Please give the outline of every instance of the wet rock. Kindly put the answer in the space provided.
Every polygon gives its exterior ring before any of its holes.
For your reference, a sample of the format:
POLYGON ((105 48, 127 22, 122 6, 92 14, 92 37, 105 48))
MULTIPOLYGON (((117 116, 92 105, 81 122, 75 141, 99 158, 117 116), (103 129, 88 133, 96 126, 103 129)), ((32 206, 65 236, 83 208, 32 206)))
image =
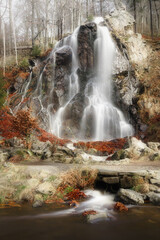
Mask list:
POLYGON ((78 53, 80 65, 80 67, 82 71, 87 73, 93 69, 94 65, 94 42, 96 38, 97 34, 97 27, 95 23, 90 23, 80 26, 78 37, 78 53))
POLYGON ((107 219, 108 216, 107 213, 103 212, 101 213, 97 213, 93 215, 88 215, 87 218, 87 222, 90 223, 102 221, 107 219))
POLYGON ((118 198, 126 204, 132 204, 139 205, 144 204, 144 196, 141 194, 135 191, 128 189, 120 189, 117 196, 118 196, 118 198))
POLYGON ((72 59, 72 50, 69 46, 65 46, 61 48, 56 51, 56 65, 61 66, 61 65, 65 65, 71 63, 72 59))
POLYGON ((14 86, 15 90, 19 90, 23 88, 22 87, 25 81, 25 79, 19 76, 18 76, 15 81, 14 86))
POLYGON ((43 201, 38 200, 34 202, 32 206, 34 208, 38 208, 43 206, 43 201))
POLYGON ((64 116, 64 122, 62 131, 64 136, 70 138, 78 138, 79 136, 79 130, 81 126, 80 127, 82 116, 83 116, 83 112, 85 107, 88 103, 87 99, 85 97, 84 93, 79 93, 74 96, 74 97, 67 106, 66 109, 64 116))
POLYGON ((147 194, 147 196, 149 199, 149 201, 155 205, 160 205, 160 194, 152 192, 151 192, 147 194))

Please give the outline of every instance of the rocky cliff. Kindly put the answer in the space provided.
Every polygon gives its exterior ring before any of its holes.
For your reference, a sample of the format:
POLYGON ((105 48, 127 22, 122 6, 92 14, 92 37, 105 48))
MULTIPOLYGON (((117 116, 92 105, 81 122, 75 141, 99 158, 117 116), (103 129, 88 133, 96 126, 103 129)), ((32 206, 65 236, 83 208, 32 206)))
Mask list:
MULTIPOLYGON (((115 11, 110 15, 106 16, 106 21, 112 33, 113 37, 127 57, 129 61, 131 68, 131 72, 134 72, 135 78, 130 78, 131 82, 134 82, 136 78, 139 82, 139 85, 137 90, 137 94, 133 100, 133 104, 131 107, 132 111, 136 114, 140 130, 144 131, 148 127, 140 123, 144 123, 148 125, 152 124, 152 118, 159 116, 160 112, 160 94, 159 96, 160 88, 160 69, 159 65, 160 57, 160 45, 159 41, 143 38, 142 35, 134 33, 134 19, 125 9, 121 8, 115 11)), ((118 86, 122 86, 125 82, 125 72, 123 76, 119 75, 118 80, 119 81, 115 80, 116 86, 120 93, 121 99, 124 99, 123 95, 125 95, 126 88, 118 86)), ((154 133, 154 137, 159 139, 159 131, 157 128, 154 133)), ((128 85, 130 81, 126 81, 128 85)), ((135 90, 133 87, 131 91, 135 90)))

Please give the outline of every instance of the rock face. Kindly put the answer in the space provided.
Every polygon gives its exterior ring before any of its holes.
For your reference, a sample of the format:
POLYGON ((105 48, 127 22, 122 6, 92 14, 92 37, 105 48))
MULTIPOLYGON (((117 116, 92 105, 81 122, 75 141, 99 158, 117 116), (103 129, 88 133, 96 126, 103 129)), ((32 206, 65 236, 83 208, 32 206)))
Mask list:
POLYGON ((86 72, 88 72, 93 71, 94 63, 94 42, 97 36, 97 27, 95 23, 88 23, 88 24, 80 26, 78 37, 78 54, 79 58, 80 66, 81 71, 86 72))
POLYGON ((150 142, 147 144, 146 144, 134 137, 130 138, 130 144, 129 148, 125 149, 119 150, 112 155, 111 159, 114 160, 118 160, 128 158, 137 160, 142 161, 140 160, 151 161, 158 161, 160 160, 160 156, 159 143, 154 143, 150 142))

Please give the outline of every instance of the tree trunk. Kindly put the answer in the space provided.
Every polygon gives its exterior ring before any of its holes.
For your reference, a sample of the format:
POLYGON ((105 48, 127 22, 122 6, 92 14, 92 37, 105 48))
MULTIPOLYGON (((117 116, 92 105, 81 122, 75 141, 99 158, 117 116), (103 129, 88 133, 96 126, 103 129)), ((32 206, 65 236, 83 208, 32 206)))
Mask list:
POLYGON ((88 9, 89 3, 88 5, 88 0, 86 0, 86 18, 87 20, 89 16, 88 9))
POLYGON ((46 0, 45 5, 45 41, 44 45, 45 51, 48 47, 48 12, 49 0, 46 0))
POLYGON ((95 16, 95 0, 92 0, 92 4, 91 9, 92 7, 91 13, 92 11, 92 16, 95 16))
POLYGON ((136 23, 137 19, 137 16, 136 9, 137 11, 136 6, 136 0, 133 0, 134 12, 134 21, 135 19, 134 27, 134 31, 136 34, 137 30, 137 21, 136 23))
POLYGON ((153 24, 152 11, 152 0, 149 0, 150 12, 150 26, 151 36, 153 39, 153 24))
POLYGON ((32 47, 34 47, 34 29, 35 15, 35 0, 32 0, 32 19, 31 26, 32 40, 32 47))
POLYGON ((6 45, 5 32, 5 25, 6 24, 2 23, 3 37, 3 54, 4 52, 3 57, 3 76, 5 76, 5 72, 6 62, 6 45))
POLYGON ((157 33, 159 30, 159 26, 160 28, 159 21, 159 12, 157 8, 156 0, 154 0, 155 7, 157 19, 157 25, 156 23, 157 27, 157 33))
POLYGON ((100 15, 103 16, 103 0, 100 0, 100 15))
POLYGON ((12 40, 12 9, 11 11, 12 5, 12 0, 9 0, 9 55, 13 54, 12 53, 12 47, 13 49, 12 40))

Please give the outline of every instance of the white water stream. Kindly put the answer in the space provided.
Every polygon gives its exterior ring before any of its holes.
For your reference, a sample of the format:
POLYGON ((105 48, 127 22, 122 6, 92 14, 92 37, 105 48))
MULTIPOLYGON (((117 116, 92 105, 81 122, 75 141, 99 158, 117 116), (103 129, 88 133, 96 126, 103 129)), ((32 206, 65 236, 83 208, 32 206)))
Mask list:
MULTIPOLYGON (((46 218, 53 217, 61 217, 70 215, 75 214, 81 214, 85 212, 86 211, 94 210, 95 211, 99 214, 100 213, 105 213, 106 215, 106 220, 109 216, 110 217, 114 218, 113 214, 114 216, 113 210, 112 210, 115 203, 114 200, 114 195, 109 194, 105 193, 101 193, 100 191, 96 190, 87 190, 83 192, 89 197, 89 199, 83 202, 80 202, 76 207, 65 210, 55 211, 50 213, 38 215, 34 217, 37 218, 43 218, 48 217, 46 218)), ((99 218, 98 220, 100 220, 99 218)))

